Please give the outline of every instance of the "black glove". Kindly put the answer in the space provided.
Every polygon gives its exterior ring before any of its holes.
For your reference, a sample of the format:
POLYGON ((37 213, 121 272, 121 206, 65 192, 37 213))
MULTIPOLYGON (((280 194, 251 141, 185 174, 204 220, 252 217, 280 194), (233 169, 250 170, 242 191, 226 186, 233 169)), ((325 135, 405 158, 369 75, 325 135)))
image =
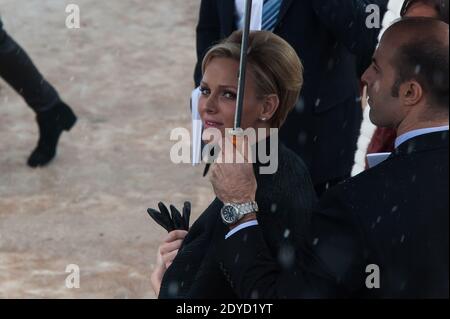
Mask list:
POLYGON ((161 202, 158 205, 160 211, 153 209, 149 208, 147 211, 150 216, 160 225, 170 233, 175 230, 189 230, 189 225, 191 209, 191 205, 190 202, 185 202, 183 209, 183 215, 172 205, 170 205, 170 213, 166 206, 161 202))

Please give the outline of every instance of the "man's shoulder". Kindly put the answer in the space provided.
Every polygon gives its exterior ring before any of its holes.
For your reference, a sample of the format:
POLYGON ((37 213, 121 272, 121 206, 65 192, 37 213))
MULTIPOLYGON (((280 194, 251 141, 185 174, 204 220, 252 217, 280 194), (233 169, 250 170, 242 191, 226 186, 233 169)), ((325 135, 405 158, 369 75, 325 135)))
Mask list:
POLYGON ((435 149, 431 150, 399 155, 391 157, 378 165, 359 174, 351 178, 332 188, 322 197, 321 202, 327 202, 331 200, 338 200, 350 203, 352 207, 358 207, 357 203, 380 202, 382 194, 391 194, 391 196, 409 196, 412 187, 417 191, 421 189, 428 190, 440 180, 448 179, 448 155, 445 149, 435 149))

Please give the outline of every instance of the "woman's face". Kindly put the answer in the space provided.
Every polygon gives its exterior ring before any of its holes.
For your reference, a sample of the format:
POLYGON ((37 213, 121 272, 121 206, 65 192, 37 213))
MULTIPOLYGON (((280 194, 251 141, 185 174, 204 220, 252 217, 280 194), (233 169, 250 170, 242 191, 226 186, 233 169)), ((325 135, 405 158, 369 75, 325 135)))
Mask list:
MULTIPOLYGON (((214 128, 219 129, 223 137, 226 130, 233 128, 234 122, 238 88, 238 77, 239 63, 233 59, 227 58, 213 58, 206 67, 200 87, 202 92, 199 104, 199 112, 205 129, 214 128)), ((247 72, 245 88, 245 93, 241 127, 244 129, 250 128, 269 127, 268 123, 263 121, 262 117, 264 101, 257 98, 255 83, 251 74, 247 72)))

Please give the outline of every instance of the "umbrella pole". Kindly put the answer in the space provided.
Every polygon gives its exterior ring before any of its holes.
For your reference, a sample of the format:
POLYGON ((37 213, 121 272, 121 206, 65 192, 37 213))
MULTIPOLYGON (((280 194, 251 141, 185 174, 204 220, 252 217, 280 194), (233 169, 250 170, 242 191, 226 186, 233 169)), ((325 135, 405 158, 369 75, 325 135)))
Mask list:
POLYGON ((230 134, 233 135, 233 144, 236 144, 236 136, 241 136, 243 133, 241 126, 242 113, 244 100, 245 88, 246 73, 247 57, 250 28, 252 5, 252 0, 246 0, 245 10, 245 14, 244 27, 242 37, 241 51, 239 71, 238 92, 237 98, 237 102, 235 114, 234 127, 230 134))

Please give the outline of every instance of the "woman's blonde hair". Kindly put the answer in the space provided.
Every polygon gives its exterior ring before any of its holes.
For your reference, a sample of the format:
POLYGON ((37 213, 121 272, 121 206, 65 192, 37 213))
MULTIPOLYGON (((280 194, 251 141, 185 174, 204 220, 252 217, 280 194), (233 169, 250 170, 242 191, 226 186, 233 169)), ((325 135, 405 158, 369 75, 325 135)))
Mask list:
MULTIPOLYGON (((263 31, 251 31, 249 37, 249 42, 247 67, 255 82, 257 97, 262 97, 273 94, 277 95, 280 102, 277 110, 271 120, 272 127, 280 128, 285 121, 289 113, 294 107, 298 101, 300 92, 303 85, 303 66, 298 56, 293 48, 284 40, 271 32, 263 31)), ((204 74, 206 68, 213 58, 229 58, 240 62, 240 55, 242 36, 242 31, 236 31, 221 43, 214 46, 208 51, 203 60, 202 67, 202 73, 204 74)))

